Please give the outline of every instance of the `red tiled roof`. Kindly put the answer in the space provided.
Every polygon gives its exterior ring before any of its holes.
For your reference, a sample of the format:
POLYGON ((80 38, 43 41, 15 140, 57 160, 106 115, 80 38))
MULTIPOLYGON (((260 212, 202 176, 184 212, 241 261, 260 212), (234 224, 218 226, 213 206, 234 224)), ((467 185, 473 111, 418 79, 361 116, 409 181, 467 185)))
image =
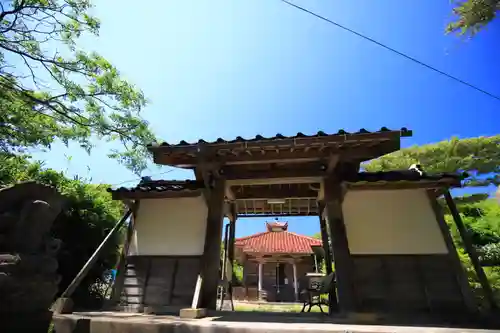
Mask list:
POLYGON ((235 246, 243 250, 243 252, 262 253, 276 253, 299 254, 313 254, 311 246, 320 246, 323 244, 320 240, 310 237, 301 235, 286 231, 272 232, 274 231, 266 231, 249 236, 236 239, 235 242, 235 246))

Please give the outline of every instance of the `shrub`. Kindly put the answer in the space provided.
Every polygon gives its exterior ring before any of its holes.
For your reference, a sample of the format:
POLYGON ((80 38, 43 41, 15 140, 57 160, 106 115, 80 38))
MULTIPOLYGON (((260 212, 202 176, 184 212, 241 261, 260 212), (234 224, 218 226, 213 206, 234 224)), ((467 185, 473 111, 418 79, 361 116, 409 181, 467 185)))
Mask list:
MULTIPOLYGON (((42 162, 32 162, 24 156, 0 155, 0 186, 10 185, 21 181, 34 180, 44 184, 55 186, 67 199, 66 209, 55 219, 52 229, 54 236, 64 242, 58 255, 59 265, 58 271, 62 278, 59 287, 59 294, 64 291, 87 261, 109 231, 120 218, 124 211, 123 206, 120 202, 112 201, 110 194, 106 192, 106 185, 99 185, 89 184, 86 180, 77 178, 69 179, 61 172, 43 168, 42 162)), ((104 252, 100 257, 72 296, 76 307, 83 308, 97 308, 102 302, 105 290, 104 283, 110 280, 111 269, 115 266, 117 260, 120 241, 123 233, 118 233, 111 240, 104 252)))

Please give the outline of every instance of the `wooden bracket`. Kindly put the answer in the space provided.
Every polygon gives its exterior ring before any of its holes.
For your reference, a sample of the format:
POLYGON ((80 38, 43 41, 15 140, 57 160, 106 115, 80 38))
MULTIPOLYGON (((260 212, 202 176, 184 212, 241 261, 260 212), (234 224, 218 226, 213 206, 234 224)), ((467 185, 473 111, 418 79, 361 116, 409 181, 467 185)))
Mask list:
POLYGON ((332 174, 336 168, 338 164, 341 159, 341 156, 338 154, 333 154, 335 155, 331 155, 328 161, 326 172, 328 174, 332 174))

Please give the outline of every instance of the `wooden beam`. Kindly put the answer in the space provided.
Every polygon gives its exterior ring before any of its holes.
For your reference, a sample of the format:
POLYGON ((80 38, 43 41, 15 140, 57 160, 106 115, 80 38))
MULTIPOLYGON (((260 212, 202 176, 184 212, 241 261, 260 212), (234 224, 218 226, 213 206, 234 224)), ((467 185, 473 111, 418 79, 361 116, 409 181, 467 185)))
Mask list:
POLYGON ((427 194, 430 204, 432 208, 449 254, 450 260, 455 270, 457 282, 460 288, 465 305, 470 312, 477 312, 477 305, 472 294, 467 277, 465 273, 452 238, 441 207, 432 191, 428 191, 427 194))
POLYGON ((91 256, 73 280, 66 289, 61 295, 60 298, 70 298, 73 293, 88 273, 99 257, 99 256, 107 244, 114 235, 131 215, 133 210, 129 209, 125 214, 115 225, 91 256))
POLYGON ((445 199, 455 223, 463 241, 464 247, 470 258, 488 303, 490 309, 498 309, 498 305, 496 303, 493 292, 485 273, 481 265, 470 236, 462 220, 459 212, 449 191, 447 191, 443 194, 445 199))
POLYGON ((318 183, 321 181, 321 177, 294 177, 292 178, 271 178, 249 179, 242 179, 228 180, 227 182, 230 186, 234 186, 243 185, 241 186, 250 185, 262 185, 285 184, 297 184, 318 183))
POLYGON ((262 170, 256 170, 252 171, 246 170, 228 169, 230 168, 224 170, 224 176, 228 181, 237 180, 267 179, 278 178, 312 177, 323 177, 327 175, 325 170, 322 170, 319 164, 318 165, 305 168, 276 169, 262 170))
MULTIPOLYGON (((327 157, 330 155, 326 151, 319 153, 310 151, 306 152, 302 151, 292 151, 288 150, 284 151, 264 151, 263 154, 260 150, 250 154, 243 152, 237 155, 217 156, 217 159, 221 161, 224 165, 239 165, 258 164, 281 163, 300 163, 318 161, 327 157)), ((175 165, 182 168, 194 168, 197 164, 197 159, 195 155, 191 156, 177 155, 165 155, 161 153, 154 153, 153 159, 156 164, 175 165)), ((217 154, 215 151, 214 156, 217 154)))
POLYGON ((197 197, 203 194, 201 189, 199 190, 190 190, 168 191, 142 191, 112 192, 112 200, 120 200, 131 199, 135 200, 146 199, 163 199, 172 198, 193 197, 197 197))
POLYGON ((337 290, 340 310, 344 312, 355 312, 357 307, 356 296, 354 289, 353 263, 349 248, 345 224, 343 220, 342 205, 344 191, 342 189, 339 180, 329 176, 325 181, 325 202, 328 220, 328 225, 330 229, 331 244, 337 281, 337 290))
POLYGON ((306 184, 296 184, 288 186, 289 185, 275 186, 252 186, 241 188, 235 188, 234 192, 236 199, 275 199, 298 198, 316 198, 318 192, 312 189, 306 184))
MULTIPOLYGON (((368 142, 353 142, 341 145, 331 143, 327 145, 320 143, 307 149, 307 145, 297 146, 284 146, 274 143, 267 148, 261 145, 253 146, 240 145, 239 147, 220 149, 215 146, 205 152, 224 165, 268 164, 269 163, 299 163, 328 160, 332 155, 339 154, 345 155, 346 161, 350 159, 363 161, 375 158, 395 151, 399 149, 400 145, 399 141, 393 141, 385 139, 383 140, 368 142)), ((153 161, 157 164, 173 165, 184 168, 193 168, 197 166, 199 160, 197 156, 197 148, 194 146, 189 148, 183 147, 177 147, 155 148, 153 151, 153 161)))
POLYGON ((209 199, 207 221, 204 250, 202 257, 201 277, 203 282, 201 289, 201 307, 214 310, 216 309, 217 289, 219 281, 220 253, 223 220, 224 216, 224 207, 225 179, 216 179, 209 199))

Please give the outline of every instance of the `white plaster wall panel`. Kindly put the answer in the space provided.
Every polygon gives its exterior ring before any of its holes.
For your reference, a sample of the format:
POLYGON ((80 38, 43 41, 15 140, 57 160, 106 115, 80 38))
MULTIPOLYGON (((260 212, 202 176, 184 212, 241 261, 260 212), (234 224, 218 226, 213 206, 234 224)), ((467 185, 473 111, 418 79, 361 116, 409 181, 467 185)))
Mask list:
POLYGON ((448 252, 437 221, 425 190, 419 189, 412 190, 371 190, 349 191, 344 199, 343 206, 344 220, 351 254, 443 254, 448 252))
POLYGON ((141 200, 136 219, 136 227, 134 232, 129 250, 129 255, 202 255, 205 239, 207 215, 208 210, 203 196, 198 197, 189 198, 147 199, 141 200))

